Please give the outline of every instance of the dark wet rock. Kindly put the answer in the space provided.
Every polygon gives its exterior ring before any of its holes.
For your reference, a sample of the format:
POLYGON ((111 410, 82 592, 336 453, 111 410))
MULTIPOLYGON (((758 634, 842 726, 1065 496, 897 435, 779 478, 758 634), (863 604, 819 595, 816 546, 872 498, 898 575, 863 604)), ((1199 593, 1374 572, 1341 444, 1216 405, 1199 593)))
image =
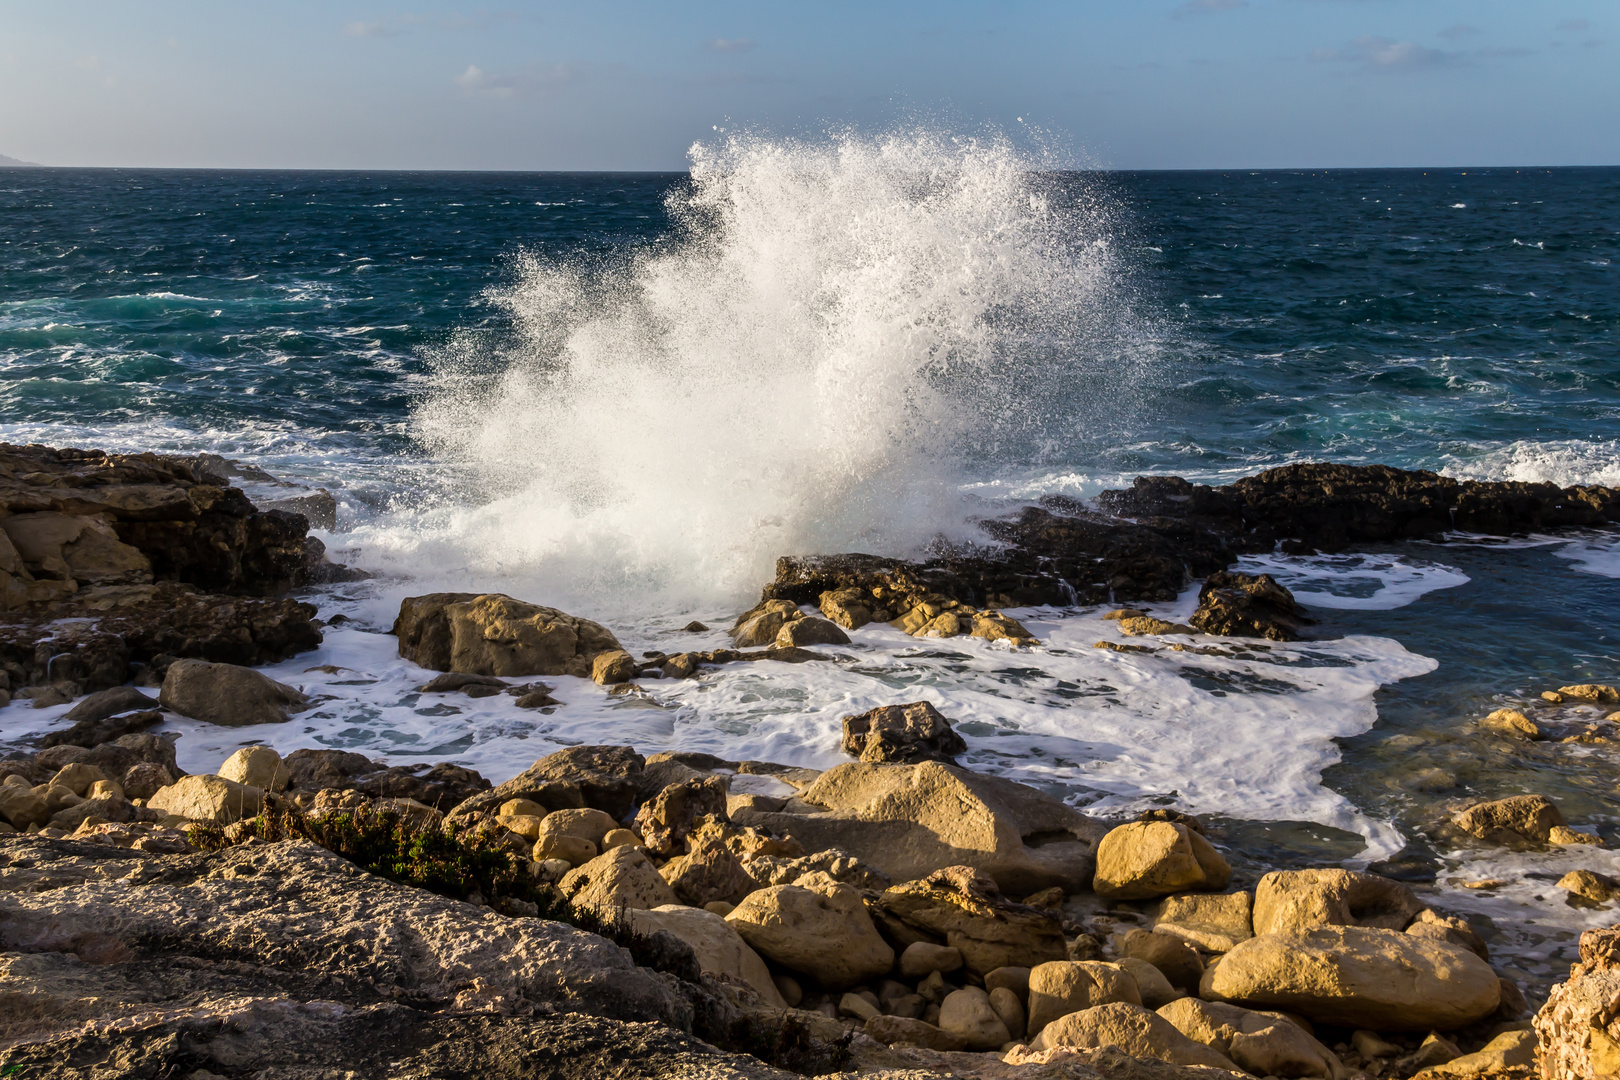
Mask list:
POLYGON ((392 631, 398 638, 399 655, 431 670, 499 676, 562 675, 591 676, 593 662, 600 654, 623 650, 611 632, 599 624, 550 608, 524 602, 501 594, 437 593, 403 599, 392 631))
POLYGON ((43 744, 47 748, 65 744, 89 748, 113 741, 124 735, 141 732, 162 722, 164 717, 160 710, 154 708, 97 719, 82 719, 67 729, 51 732, 44 737, 43 744))
POLYGON ((628 746, 577 746, 565 748, 537 761, 525 772, 487 792, 472 796, 452 810, 448 816, 459 817, 490 812, 509 799, 528 798, 549 810, 592 808, 607 812, 617 821, 623 821, 634 806, 645 759, 628 746))
POLYGON ((35 759, 36 767, 52 773, 69 764, 84 764, 96 767, 108 778, 118 781, 129 798, 143 798, 182 775, 176 763, 174 736, 165 737, 144 732, 124 735, 94 747, 61 744, 42 751, 35 759))
POLYGON ((930 760, 956 765, 955 756, 967 750, 966 742, 952 728, 948 720, 927 701, 907 704, 877 707, 862 714, 844 717, 842 747, 845 753, 867 762, 894 762, 912 764, 930 760))
POLYGON ((1253 575, 1223 571, 1209 576, 1200 591, 1198 608, 1189 620, 1192 626, 1206 634, 1239 637, 1259 637, 1277 641, 1293 641, 1298 639, 1303 629, 1314 622, 1295 601, 1293 595, 1268 574, 1253 575))
POLYGON ((504 680, 490 676, 465 673, 448 672, 437 676, 417 688, 417 692, 430 693, 444 693, 465 690, 472 687, 488 687, 500 691, 506 689, 508 685, 504 680))
POLYGON ((309 522, 309 527, 330 530, 336 528, 337 508, 336 498, 324 488, 319 488, 310 493, 260 502, 261 509, 267 511, 273 510, 302 515, 309 522))
MULTIPOLYGON (((64 719, 71 723, 94 723, 125 712, 158 708, 158 702, 134 687, 115 687, 88 695, 66 714, 64 719)), ((80 745, 93 745, 93 743, 80 743, 80 745)))
POLYGON ((290 776, 289 788, 316 791, 326 788, 346 788, 351 786, 347 782, 350 777, 374 771, 382 767, 362 754, 332 749, 317 749, 303 748, 292 752, 283 759, 290 776))
POLYGON ((388 766, 357 753, 336 750, 307 748, 294 751, 284 761, 290 776, 289 790, 296 794, 301 806, 317 793, 334 792, 353 792, 370 799, 410 799, 444 813, 469 799, 491 789, 491 783, 476 771, 448 763, 388 766))
POLYGON ((683 627, 683 631, 689 633, 699 633, 708 632, 709 627, 699 621, 694 620, 683 627))

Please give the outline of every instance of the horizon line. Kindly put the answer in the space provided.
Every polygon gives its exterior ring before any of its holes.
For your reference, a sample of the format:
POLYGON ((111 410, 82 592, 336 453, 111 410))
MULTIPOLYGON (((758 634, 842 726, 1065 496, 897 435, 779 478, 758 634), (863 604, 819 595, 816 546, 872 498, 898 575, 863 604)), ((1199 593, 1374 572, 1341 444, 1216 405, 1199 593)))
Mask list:
MULTIPOLYGON (((49 165, 13 159, 13 163, 0 163, 0 172, 29 170, 78 171, 260 173, 378 173, 474 175, 617 175, 672 176, 689 174, 690 169, 518 168, 443 168, 320 166, 206 166, 49 165)), ((1596 169, 1620 168, 1620 163, 1607 164, 1423 165, 1208 166, 1152 167, 1096 166, 1064 168, 1031 168, 1030 172, 1063 173, 1220 173, 1404 171, 1410 172, 1451 171, 1455 172, 1596 169)))

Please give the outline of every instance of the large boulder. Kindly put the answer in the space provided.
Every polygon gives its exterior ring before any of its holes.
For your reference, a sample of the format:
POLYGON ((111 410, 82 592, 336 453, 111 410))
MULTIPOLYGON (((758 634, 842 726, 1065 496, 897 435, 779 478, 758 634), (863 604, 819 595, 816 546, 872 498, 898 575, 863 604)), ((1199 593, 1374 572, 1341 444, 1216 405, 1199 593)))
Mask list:
POLYGON ((1154 820, 1133 822, 1111 830, 1098 845, 1094 890, 1101 896, 1113 899, 1133 900, 1150 899, 1188 891, 1218 891, 1225 888, 1232 874, 1228 863, 1200 833, 1180 823, 1154 820))
POLYGON ((1498 844, 1546 843, 1550 840, 1553 828, 1567 827, 1567 821, 1554 803, 1543 795, 1527 794, 1476 804, 1457 815, 1453 822, 1462 830, 1482 840, 1498 844))
POLYGON ((1050 1023, 1064 1016, 1108 1003, 1125 1002, 1139 1006, 1143 1004, 1138 983, 1124 968, 1116 964, 1093 961, 1054 961, 1036 965, 1029 971, 1027 1024, 1030 1037, 1036 1037, 1050 1023))
POLYGON ((1571 967, 1568 980, 1553 987, 1545 1006, 1534 1016, 1533 1023, 1540 1049, 1542 1080, 1585 1080, 1620 1075, 1620 1014, 1614 1006, 1620 999, 1620 925, 1583 932, 1579 942, 1579 962, 1571 967))
POLYGON ((947 1035, 959 1040, 968 1051, 985 1051, 998 1049, 1012 1038, 1009 1029, 992 1007, 987 992, 976 987, 966 987, 949 993, 941 1003, 938 1025, 947 1035))
POLYGON ((735 903, 764 884, 751 876, 749 868, 717 837, 710 836, 691 841, 688 853, 670 859, 659 870, 682 903, 698 907, 717 901, 735 903))
POLYGON ((1321 926, 1359 926, 1404 931, 1424 907, 1408 887, 1399 882, 1368 873, 1332 868, 1269 872, 1262 877, 1256 889, 1253 906, 1253 932, 1257 935, 1304 930, 1321 926))
POLYGON ((529 799, 549 810, 590 807, 603 811, 618 821, 625 820, 636 801, 645 759, 628 746, 575 746, 562 749, 539 760, 518 776, 487 791, 469 797, 450 812, 450 817, 468 816, 494 810, 503 803, 515 799, 529 799))
POLYGON ((929 703, 921 701, 903 705, 880 706, 861 714, 843 717, 843 751, 865 762, 893 762, 909 764, 932 760, 955 766, 955 757, 967 749, 966 743, 952 728, 948 720, 929 703))
POLYGON ((245 785, 212 775, 191 775, 183 777, 153 794, 148 801, 148 808, 194 821, 213 824, 227 824, 259 814, 263 807, 263 792, 258 788, 245 785))
POLYGON ((914 930, 957 949, 969 971, 980 976, 1001 967, 1031 967, 1067 956, 1061 926, 1050 911, 1012 902, 1003 896, 993 879, 969 866, 954 866, 936 871, 925 878, 889 888, 877 901, 883 914, 914 930))
POLYGON ((640 834, 647 849, 657 856, 667 857, 684 852, 686 838, 704 817, 726 820, 727 781, 717 776, 671 784, 641 805, 636 817, 636 831, 640 834))
POLYGON ((890 972, 895 960, 893 949, 880 937, 857 890, 817 872, 800 879, 798 884, 768 887, 751 893, 725 919, 761 955, 791 970, 812 976, 828 989, 842 989, 890 972))
POLYGON ((768 1005, 779 1009, 787 1007, 764 961, 722 917, 704 910, 676 905, 665 905, 650 909, 631 909, 626 912, 631 926, 639 932, 649 934, 661 930, 667 931, 691 946, 701 969, 706 972, 729 977, 747 983, 768 1005))
POLYGON ((1188 1037, 1228 1057, 1256 1076, 1319 1077, 1329 1080, 1342 1080, 1350 1074, 1336 1055, 1301 1026, 1280 1013, 1255 1011, 1224 1003, 1206 1002, 1187 996, 1159 1008, 1156 1012, 1188 1037))
POLYGON ((589 679, 596 656, 623 649, 612 633, 599 624, 551 608, 526 603, 501 594, 438 593, 404 599, 392 631, 398 638, 400 655, 427 669, 496 676, 572 675, 589 679))
POLYGON ((1067 1015, 1049 1024, 1031 1044, 1032 1049, 1043 1050, 1063 1048, 1090 1049, 1113 1045, 1131 1057, 1152 1058, 1172 1064, 1187 1066, 1199 1065, 1236 1072, 1236 1065, 1222 1054, 1185 1036, 1168 1021, 1138 1005, 1118 1002, 1098 1006, 1067 1015))
POLYGON ((1381 1031, 1455 1030, 1495 1013, 1502 999, 1499 979, 1490 966, 1466 948, 1387 929, 1327 926, 1296 932, 1261 935, 1240 944, 1205 973, 1199 996, 1261 1009, 1274 1008, 1295 1012, 1317 1022, 1381 1031))
POLYGON ((613 848, 575 868, 561 879, 560 888, 575 906, 592 908, 607 915, 622 909, 650 909, 678 903, 676 896, 643 851, 631 844, 613 848))
POLYGON ((267 723, 285 723, 294 713, 310 708, 310 700, 299 690, 276 681, 253 669, 230 664, 217 664, 199 660, 182 660, 169 665, 159 697, 163 707, 187 717, 224 726, 246 726, 267 723))
POLYGON ((732 820, 791 835, 812 851, 839 847, 898 881, 920 878, 943 866, 967 865, 986 873, 1011 895, 1026 895, 1055 885, 1074 893, 1089 889, 1094 872, 1096 844, 1106 830, 1090 819, 1041 791, 1007 780, 930 761, 915 765, 856 763, 841 764, 825 773, 800 794, 802 800, 827 812, 808 814, 748 810, 734 813, 732 820))
POLYGON ((265 746, 252 746, 238 749, 221 765, 218 774, 221 778, 241 784, 256 787, 264 791, 278 793, 286 789, 290 780, 290 773, 277 752, 272 748, 265 746))
POLYGON ((1292 594, 1267 574, 1253 575, 1235 572, 1222 571, 1209 576, 1200 590, 1198 608, 1189 620, 1193 627, 1205 633, 1220 636, 1260 637, 1278 641, 1297 641, 1303 628, 1313 622, 1296 602, 1292 594))

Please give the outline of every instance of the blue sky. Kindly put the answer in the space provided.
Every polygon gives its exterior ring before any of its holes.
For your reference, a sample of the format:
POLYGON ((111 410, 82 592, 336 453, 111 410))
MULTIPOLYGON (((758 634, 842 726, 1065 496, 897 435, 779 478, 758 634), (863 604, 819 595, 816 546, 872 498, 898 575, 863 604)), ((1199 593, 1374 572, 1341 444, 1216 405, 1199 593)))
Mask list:
POLYGON ((794 133, 837 124, 873 128, 924 121, 953 127, 1041 125, 1086 164, 1124 168, 1183 168, 1620 163, 1620 4, 1610 0, 1168 0, 1161 2, 840 3, 518 3, 492 7, 284 2, 0 1, 0 154, 56 165, 502 169, 682 169, 687 147, 722 125, 794 133))

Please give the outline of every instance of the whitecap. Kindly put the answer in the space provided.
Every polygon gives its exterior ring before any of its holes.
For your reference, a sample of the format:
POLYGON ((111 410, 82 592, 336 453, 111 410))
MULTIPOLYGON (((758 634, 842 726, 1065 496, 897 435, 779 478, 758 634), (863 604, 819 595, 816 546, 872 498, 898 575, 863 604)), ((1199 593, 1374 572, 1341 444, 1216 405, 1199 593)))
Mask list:
POLYGON ((1414 558, 1405 554, 1355 554, 1292 556, 1276 554, 1242 556, 1235 568, 1247 573, 1269 573, 1304 605, 1341 610, 1393 610, 1411 604, 1429 592, 1466 585, 1471 579, 1457 568, 1414 558))

